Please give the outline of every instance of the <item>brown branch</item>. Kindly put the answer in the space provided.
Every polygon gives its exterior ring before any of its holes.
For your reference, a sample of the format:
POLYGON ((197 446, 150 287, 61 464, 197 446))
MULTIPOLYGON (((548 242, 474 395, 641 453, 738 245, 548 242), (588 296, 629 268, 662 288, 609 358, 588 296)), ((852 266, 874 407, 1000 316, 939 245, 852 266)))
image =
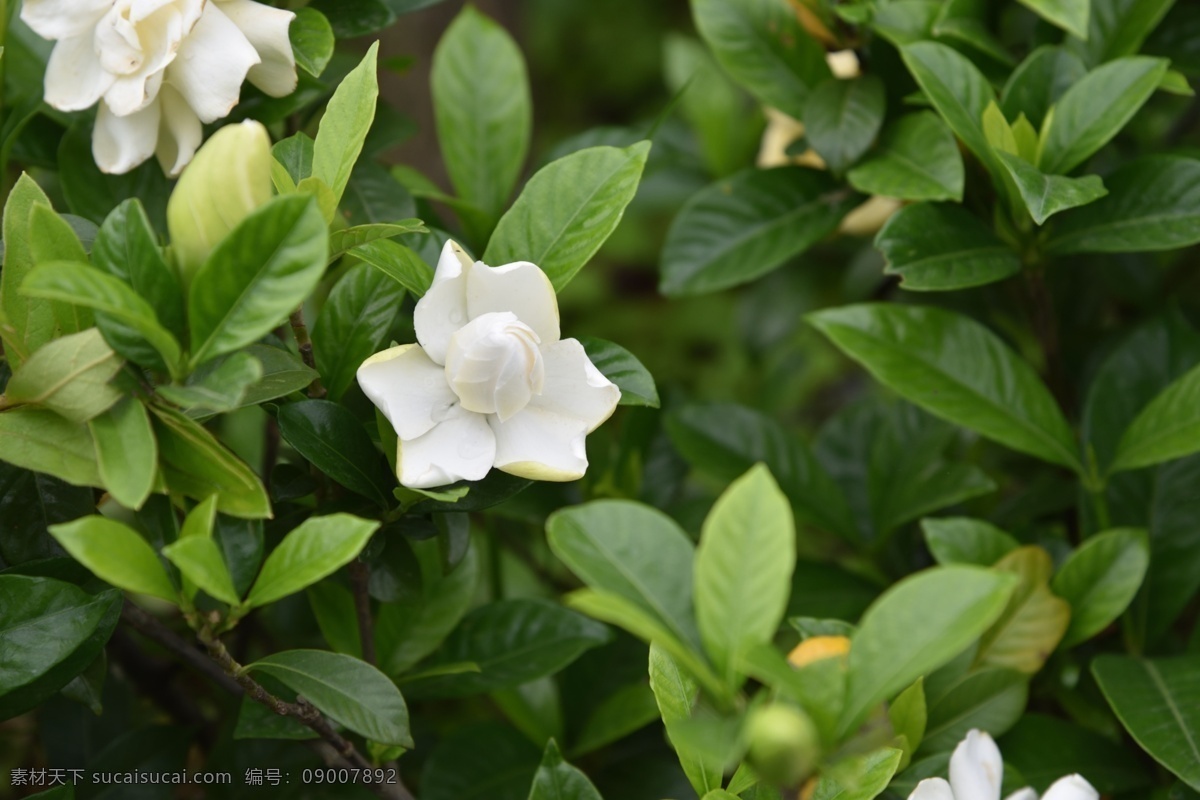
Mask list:
POLYGON ((241 686, 198 649, 179 636, 154 617, 126 600, 120 618, 131 627, 148 638, 156 642, 179 657, 189 665, 204 674, 228 692, 239 695, 243 692, 241 686))
MULTIPOLYGON (((316 370, 313 346, 304 320, 302 308, 297 308, 288 318, 303 362, 311 369, 316 370)), ((313 399, 323 398, 327 393, 318 376, 308 387, 308 396, 313 399)))
POLYGON ((369 589, 370 569, 368 565, 359 559, 355 559, 348 567, 350 576, 361 643, 363 660, 373 666, 377 665, 369 589))

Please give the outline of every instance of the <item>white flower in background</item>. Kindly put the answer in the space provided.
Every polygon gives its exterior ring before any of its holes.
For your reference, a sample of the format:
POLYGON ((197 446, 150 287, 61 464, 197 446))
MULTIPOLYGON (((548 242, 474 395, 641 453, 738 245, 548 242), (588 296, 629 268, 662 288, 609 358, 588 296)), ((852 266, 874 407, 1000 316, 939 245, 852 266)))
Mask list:
POLYGON ((418 344, 401 345, 372 356, 358 369, 357 378, 365 393, 389 420, 398 435, 397 476, 401 484, 415 489, 483 478, 493 466, 510 474, 535 480, 568 481, 582 477, 587 467, 585 436, 612 415, 621 391, 595 368, 577 339, 560 339, 557 299, 551 282, 538 266, 524 261, 493 268, 471 260, 455 242, 445 243, 431 287, 416 305, 414 319, 418 344))
MULTIPOLYGON (((908 800, 999 800, 1003 774, 1003 764, 1000 752, 993 739, 987 733, 972 729, 956 748, 950 760, 949 781, 939 778, 923 779, 909 796, 908 800)), ((1060 779, 1050 786, 1040 800, 1098 800, 1099 794, 1081 775, 1073 774, 1060 779)), ((1038 794, 1031 788, 1025 788, 1008 796, 1007 800, 1038 800, 1038 794)))
POLYGON ((247 79, 270 96, 285 96, 295 89, 297 77, 288 31, 294 13, 247 0, 25 0, 20 17, 41 37, 56 41, 45 74, 44 100, 61 111, 81 111, 100 101, 93 137, 93 157, 104 172, 124 174, 155 154, 166 172, 175 177, 189 161, 202 140, 202 125, 227 116, 239 100, 242 83, 247 79))

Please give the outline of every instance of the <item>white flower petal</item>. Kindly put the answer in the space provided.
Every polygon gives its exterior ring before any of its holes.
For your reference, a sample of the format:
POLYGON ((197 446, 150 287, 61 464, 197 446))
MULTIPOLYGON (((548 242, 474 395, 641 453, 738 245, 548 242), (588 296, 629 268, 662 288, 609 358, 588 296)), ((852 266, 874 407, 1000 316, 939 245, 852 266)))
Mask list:
POLYGON ((834 76, 839 79, 849 79, 856 78, 861 74, 859 60, 853 49, 844 50, 827 53, 826 58, 827 64, 834 76))
POLYGON ((416 439, 427 433, 447 418, 458 399, 447 383, 443 367, 434 363, 417 344, 408 344, 388 349, 369 358, 357 370, 357 380, 367 397, 377 406, 392 425, 402 440, 416 439))
POLYGON ((221 11, 216 3, 209 2, 204 5, 203 14, 182 43, 176 57, 167 68, 167 80, 180 91, 201 120, 207 124, 227 115, 238 102, 242 85, 250 68, 261 61, 254 48, 233 22, 221 11))
POLYGON ((50 105, 62 111, 82 110, 95 104, 115 80, 114 76, 103 70, 93 44, 91 32, 62 39, 54 47, 47 64, 44 83, 44 99, 50 105))
POLYGON ((956 800, 954 793, 948 783, 943 778, 931 778, 920 781, 909 796, 907 800, 956 800))
POLYGON ((991 736, 973 728, 956 748, 951 758, 949 770, 950 781, 955 797, 970 800, 999 800, 1003 773, 1003 764, 999 750, 991 736))
POLYGON ((1098 800, 1099 794, 1091 784, 1079 774, 1072 774, 1059 779, 1049 787, 1043 796, 1041 800, 1098 800))
POLYGON ((146 75, 141 74, 125 77, 119 77, 104 95, 104 102, 117 116, 127 116, 141 110, 157 100, 163 81, 163 71, 146 75))
POLYGON ((91 32, 98 21, 113 5, 114 0, 24 0, 20 16, 23 21, 42 38, 53 40, 59 40, 86 34, 90 37, 91 32))
POLYGON ((136 113, 122 117, 114 115, 105 103, 100 103, 93 134, 93 155, 97 164, 104 173, 123 174, 133 169, 155 153, 160 119, 160 103, 154 102, 136 113))
POLYGON ((588 465, 585 445, 586 423, 574 417, 556 413, 532 404, 503 423, 494 415, 487 418, 496 436, 495 466, 508 473, 533 480, 556 481, 570 481, 583 477, 588 465))
POLYGON ((550 280, 540 268, 529 262, 517 262, 497 267, 490 267, 477 261, 468 272, 466 297, 468 317, 472 319, 490 312, 507 311, 515 313, 519 320, 534 330, 544 347, 560 339, 560 325, 556 294, 550 280))
POLYGON ((483 478, 492 466, 496 450, 496 439, 484 416, 467 411, 456 405, 446 420, 437 424, 433 429, 416 439, 400 441, 397 454, 397 473, 400 483, 411 488, 431 488, 463 480, 478 480, 483 478))
POLYGON ((432 360, 439 364, 445 364, 446 354, 452 335, 468 322, 464 268, 470 266, 471 260, 457 243, 448 240, 443 248, 433 280, 429 289, 417 303, 414 310, 414 324, 418 341, 432 360))
POLYGON ((160 91, 159 98, 162 107, 159 136, 156 155, 164 172, 171 177, 177 177, 185 166, 190 162, 202 140, 203 134, 201 122, 184 98, 171 85, 164 85, 160 91))
POLYGON ((297 75, 293 49, 289 37, 289 27, 295 16, 293 12, 275 8, 250 0, 219 0, 221 10, 238 27, 258 53, 261 63, 251 68, 248 74, 249 81, 270 96, 285 97, 297 87, 297 75))
POLYGON ((1038 795, 1032 788, 1026 787, 1011 794, 1004 799, 1006 800, 1038 800, 1038 795))
POLYGON ((588 434, 611 416, 621 396, 620 390, 597 369, 588 358, 582 345, 576 339, 565 339, 542 349, 545 378, 541 395, 533 398, 530 405, 561 415, 576 418, 585 424, 588 434))

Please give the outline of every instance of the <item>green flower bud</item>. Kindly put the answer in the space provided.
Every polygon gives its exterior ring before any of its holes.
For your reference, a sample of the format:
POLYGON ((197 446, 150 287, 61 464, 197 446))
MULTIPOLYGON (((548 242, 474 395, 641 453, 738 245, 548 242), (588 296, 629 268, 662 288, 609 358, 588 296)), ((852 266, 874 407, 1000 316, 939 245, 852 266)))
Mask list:
POLYGON ((799 708, 783 704, 772 704, 754 711, 747 720, 745 731, 750 762, 764 781, 778 786, 793 787, 798 785, 814 771, 820 756, 820 744, 818 731, 809 717, 799 708))
POLYGON ((218 243, 247 216, 270 199, 272 192, 270 170, 272 159, 269 136, 264 126, 254 120, 223 127, 206 142, 183 172, 168 202, 167 219, 173 252, 185 285, 189 285, 192 278, 218 243))

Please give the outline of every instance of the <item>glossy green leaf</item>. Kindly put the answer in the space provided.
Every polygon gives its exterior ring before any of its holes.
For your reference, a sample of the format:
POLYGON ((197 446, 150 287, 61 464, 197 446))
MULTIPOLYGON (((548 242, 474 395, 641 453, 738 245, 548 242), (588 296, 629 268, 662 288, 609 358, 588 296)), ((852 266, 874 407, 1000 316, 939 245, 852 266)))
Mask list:
POLYGON ((383 273, 361 263, 346 273, 333 288, 313 326, 312 339, 317 366, 331 400, 336 401, 353 385, 357 369, 369 357, 384 347, 393 323, 400 312, 405 293, 405 289, 383 273))
POLYGON ((152 490, 157 470, 157 445, 145 406, 136 398, 127 398, 105 413, 91 420, 88 426, 95 444, 96 463, 103 485, 119 503, 130 509, 140 509, 152 490))
POLYGON ((1028 211, 1037 225, 1043 225, 1048 218, 1062 211, 1090 204, 1109 193, 1099 176, 1091 175, 1075 178, 1046 174, 1016 155, 999 151, 997 155, 1013 180, 1028 211))
POLYGON ((1055 401, 1029 365, 1017 357, 1001 340, 980 324, 964 316, 935 308, 862 304, 808 314, 807 319, 885 385, 939 417, 974 430, 1012 448, 1082 472, 1073 435, 1055 401))
POLYGON ((650 373, 634 355, 618 344, 594 337, 577 337, 594 366, 621 390, 620 405, 659 407, 659 398, 653 377, 650 373))
POLYGON ((853 537, 855 531, 849 508, 838 487, 817 461, 806 444, 765 414, 734 404, 690 404, 672 410, 666 417, 666 428, 674 445, 689 463, 723 482, 730 482, 757 463, 765 463, 790 501, 796 518, 846 537, 853 537))
POLYGON ((953 134, 934 112, 920 111, 903 117, 884 131, 878 148, 847 173, 848 182, 861 193, 907 200, 961 200, 964 182, 963 161, 953 134))
POLYGON ((327 18, 318 10, 311 8, 301 8, 296 11, 296 16, 289 28, 289 35, 297 65, 314 77, 320 77, 333 54, 335 42, 334 33, 327 18))
POLYGON ((1024 715, 999 741, 1006 763, 1016 767, 1034 789, 1042 792, 1063 775, 1080 772, 1101 794, 1116 794, 1147 788, 1150 783, 1150 776, 1135 750, 1118 743, 1099 733, 1066 720, 1037 713, 1024 715))
POLYGON ((1000 107, 1008 120, 1016 120, 1021 113, 1036 127, 1040 127, 1048 111, 1074 83, 1082 79, 1087 74, 1087 67, 1077 55, 1066 47, 1043 45, 1032 52, 1012 73, 1005 85, 1001 95, 1000 107))
POLYGON ((847 680, 847 697, 838 728, 844 733, 857 727, 875 705, 889 698, 918 678, 950 660, 981 634, 1002 612, 1015 583, 1013 577, 975 567, 957 565, 931 569, 904 579, 890 588, 865 613, 851 647, 847 680))
POLYGON ((262 344, 254 344, 243 351, 259 362, 262 368, 262 377, 247 388, 241 400, 242 405, 253 405, 283 396, 303 389, 318 377, 318 373, 308 367, 295 355, 278 347, 262 344))
POLYGON ((1088 30, 1090 0, 1021 0, 1021 2, 1049 22, 1078 37, 1086 38, 1088 30))
POLYGON ((51 526, 50 532, 69 554, 93 572, 96 576, 118 588, 133 592, 155 596, 173 603, 178 603, 178 592, 172 584, 157 554, 139 534, 124 524, 98 516, 88 516, 72 522, 51 526))
POLYGON ((272 154, 276 163, 285 169, 288 174, 288 178, 294 185, 311 176, 315 145, 313 139, 303 132, 299 132, 275 143, 272 148, 272 154))
POLYGON ((529 150, 532 124, 532 105, 527 70, 520 50, 515 41, 500 25, 469 5, 451 22, 433 55, 431 85, 439 144, 449 177, 460 198, 482 210, 492 220, 498 218, 519 177, 529 150))
POLYGON ((1093 70, 1064 93, 1043 131, 1038 167, 1047 173, 1066 174, 1085 161, 1118 133, 1152 94, 1167 71, 1168 63, 1164 59, 1136 56, 1114 60, 1093 70))
POLYGON ((312 167, 312 176, 322 181, 331 189, 334 206, 342 198, 375 115, 378 87, 376 74, 378 43, 373 43, 358 66, 345 77, 335 91, 322 117, 314 147, 312 167))
POLYGON ((556 556, 593 589, 619 596, 641 609, 684 643, 698 644, 700 640, 693 618, 692 605, 694 548, 687 536, 674 521, 660 511, 635 503, 617 500, 601 500, 560 510, 551 515, 546 524, 549 545, 556 556))
POLYGON ((212 252, 193 280, 188 297, 188 310, 192 349, 192 363, 196 365, 254 342, 273 329, 306 298, 319 280, 326 265, 327 241, 326 227, 315 204, 307 197, 297 195, 276 198, 247 216, 212 252))
POLYGON ((888 262, 884 272, 901 276, 901 286, 911 291, 943 291, 967 288, 1000 281, 1019 272, 1021 267, 1019 255, 977 217, 954 203, 919 203, 904 207, 890 217, 876 237, 875 244, 888 262))
POLYGON ((0 674, 0 719, 8 719, 35 707, 63 687, 100 654, 116 624, 123 598, 120 592, 111 589, 92 595, 69 583, 43 577, 3 574, 0 578, 0 640, 5 653, 0 674))
POLYGON ((938 563, 944 565, 959 563, 989 566, 1020 546, 1017 540, 997 527, 982 520, 960 517, 950 518, 925 518, 921 524, 927 546, 938 563))
POLYGON ((390 490, 394 482, 382 457, 353 413, 338 404, 323 400, 306 400, 281 406, 277 415, 280 433, 287 442, 319 469, 347 488, 373 500, 383 508, 389 507, 390 490))
POLYGON ((356 247, 372 242, 394 238, 394 237, 428 232, 422 222, 416 218, 387 223, 373 223, 357 225, 331 232, 329 242, 329 258, 331 263, 356 247))
POLYGON ((512 206, 499 221, 482 259, 485 263, 497 266, 521 260, 534 262, 548 275, 557 292, 561 290, 596 253, 620 223, 625 209, 636 193, 650 149, 650 142, 640 142, 627 148, 595 147, 578 151, 551 163, 537 172, 528 182, 512 206))
POLYGON ((233 516, 252 519, 267 517, 271 514, 270 502, 262 483, 252 469, 221 444, 204 428, 177 411, 159 406, 152 406, 152 420, 159 446, 161 471, 167 488, 198 500, 206 499, 214 493, 218 495, 218 510, 233 516))
POLYGON ((8 382, 5 395, 9 403, 37 405, 49 409, 74 422, 81 423, 94 418, 111 408, 122 396, 122 392, 109 383, 123 367, 123 362, 104 340, 98 329, 92 329, 58 338, 35 351, 15 372, 8 382))
POLYGON ((240 600, 218 545, 212 538, 205 536, 186 536, 163 548, 163 555, 178 567, 183 576, 215 599, 231 605, 237 605, 240 600))
POLYGON ((678 663, 658 645, 652 643, 649 653, 649 669, 650 685, 669 738, 676 749, 680 763, 690 783, 700 796, 713 789, 721 788, 722 780, 722 765, 713 763, 700 754, 679 747, 671 735, 673 728, 677 729, 678 723, 690 719, 698 697, 699 689, 693 677, 680 667, 678 663))
POLYGON ((7 358, 11 366, 16 368, 34 351, 53 338, 56 333, 55 305, 27 297, 23 286, 35 263, 31 250, 30 235, 30 222, 33 208, 38 205, 49 206, 50 201, 34 180, 26 174, 22 174, 7 197, 3 213, 2 234, 4 245, 5 269, 0 272, 0 309, 3 319, 0 323, 7 358))
POLYGON ((691 5, 696 27, 720 63, 731 76, 765 104, 778 109, 798 120, 802 117, 809 94, 822 81, 831 76, 824 58, 824 48, 803 29, 794 10, 783 0, 747 0, 733 4, 722 0, 692 0, 691 5))
POLYGON ((547 743, 544 756, 530 790, 528 800, 602 800, 601 795, 585 774, 564 760, 556 742, 552 739, 547 743))
POLYGON ((787 605, 792 568, 795 557, 795 533, 788 501, 765 466, 759 464, 729 486, 717 501, 705 521, 695 559, 694 593, 696 617, 703 645, 718 670, 731 683, 737 684, 737 667, 741 654, 751 647, 769 642, 777 631, 787 605))
POLYGON ((1178 458, 1200 450, 1200 366, 1188 372, 1172 383, 1151 400, 1129 426, 1121 438, 1110 472, 1116 472, 1138 468, 1178 458))
POLYGON ((1155 155, 1137 159, 1121 167, 1105 180, 1110 193, 1100 201, 1062 216, 1051 231, 1046 247, 1049 252, 1065 254, 1092 252, 1138 252, 1177 249, 1200 242, 1200 160, 1168 155, 1155 155))
POLYGON ((805 137, 834 173, 840 174, 857 162, 872 144, 882 125, 885 111, 885 99, 884 84, 877 76, 867 75, 848 80, 831 78, 823 82, 812 92, 805 105, 802 121, 805 127, 805 137))
MULTIPOLYGON (((28 296, 83 304, 123 324, 134 331, 161 356, 162 361, 174 376, 180 371, 181 351, 178 341, 158 320, 153 308, 125 283, 83 263, 67 262, 52 262, 38 265, 22 284, 21 292, 28 296)), ((127 342, 124 346, 128 353, 127 342)))
POLYGON ((922 753, 934 753, 953 749, 971 729, 984 730, 997 737, 1012 727, 1021 717, 1025 709, 1029 692, 1029 676, 1018 671, 1004 668, 987 668, 967 673, 941 690, 938 696, 929 700, 928 721, 922 753))
POLYGON ((93 440, 86 425, 71 422, 48 410, 28 407, 9 410, 0 414, 0 459, 22 468, 51 475, 75 486, 97 486, 102 484, 96 459, 93 440))
POLYGON ((1054 577, 1052 586, 1055 593, 1069 602, 1072 610, 1071 622, 1062 644, 1068 647, 1088 639, 1100 632, 1124 612, 1136 594, 1146 574, 1150 559, 1150 549, 1146 530, 1123 528, 1108 531, 1087 539, 1065 562, 1054 577))
POLYGON ((859 202, 853 194, 837 190, 837 185, 828 174, 793 166, 767 170, 749 169, 707 187, 691 197, 672 222, 662 254, 661 291, 671 296, 711 292, 750 281, 775 269, 833 232, 843 217, 859 202))
POLYGON ((329 718, 373 741, 410 748, 414 745, 409 730, 408 712, 403 696, 391 681, 374 667, 359 659, 341 654, 312 650, 290 650, 273 654, 246 666, 245 671, 267 673, 301 695, 329 718))
POLYGON ((1200 655, 1151 660, 1119 655, 1101 655, 1092 662, 1092 672, 1113 710, 1137 743, 1157 761, 1194 789, 1200 791, 1200 655))
POLYGON ((333 573, 357 557, 379 526, 377 521, 363 520, 344 512, 320 517, 310 517, 286 535, 280 544, 267 558, 243 605, 248 608, 264 605, 299 591, 333 573))
POLYGON ((400 286, 409 291, 416 297, 421 297, 428 289, 432 281, 434 270, 416 253, 406 246, 386 240, 380 240, 355 247, 351 254, 389 277, 400 286))

